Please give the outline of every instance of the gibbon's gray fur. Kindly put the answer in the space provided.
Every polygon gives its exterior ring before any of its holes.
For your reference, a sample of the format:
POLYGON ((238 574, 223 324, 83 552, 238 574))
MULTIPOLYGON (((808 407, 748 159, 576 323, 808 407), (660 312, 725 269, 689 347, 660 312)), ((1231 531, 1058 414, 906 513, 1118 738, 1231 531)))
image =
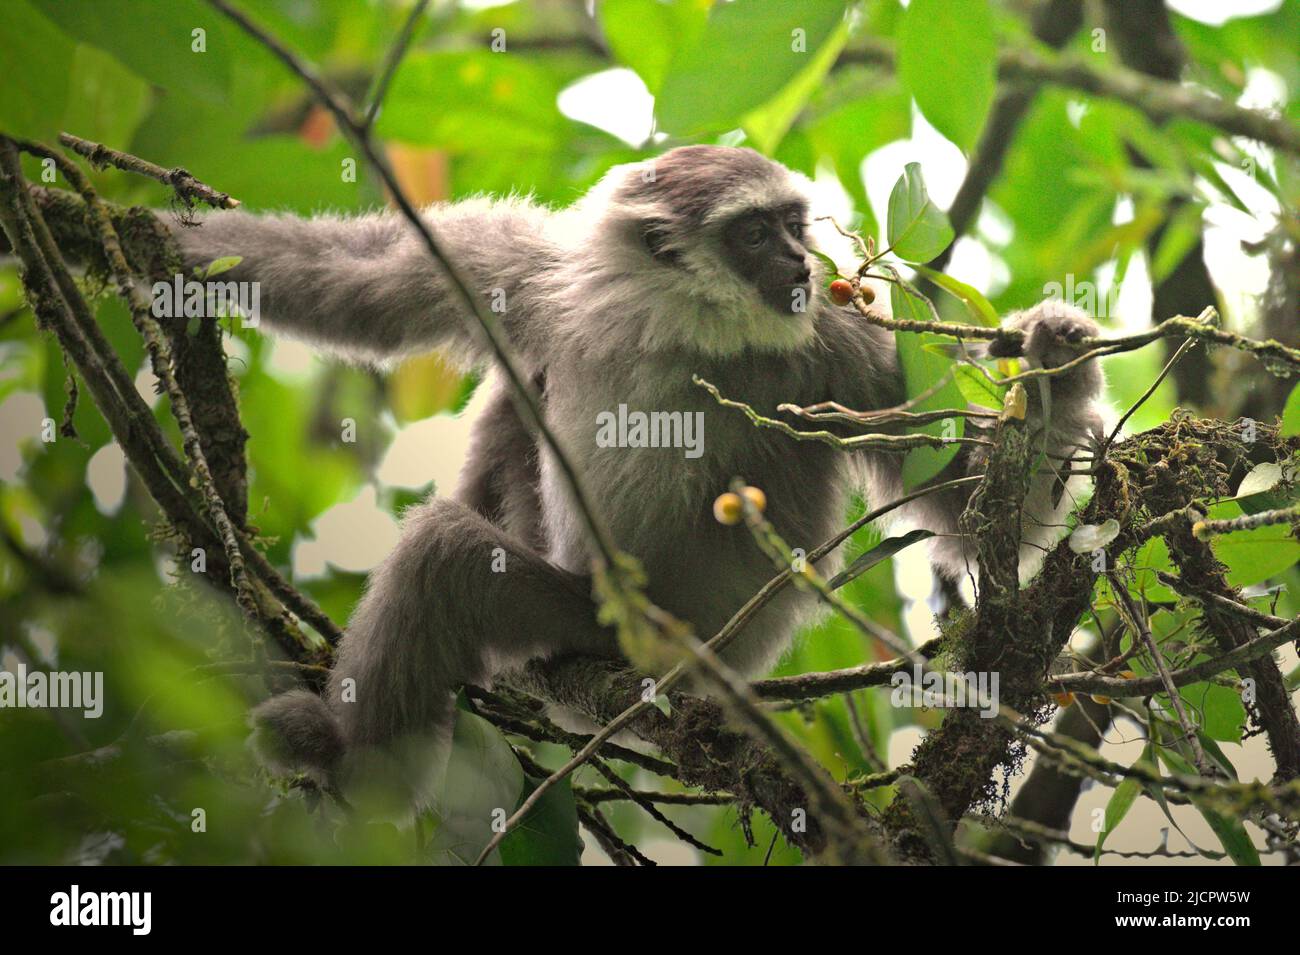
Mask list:
MULTIPOLYGON (((502 327, 542 394, 545 416, 573 460, 618 543, 646 567, 650 598, 707 637, 717 630, 774 572, 745 530, 721 525, 711 517, 712 502, 736 475, 767 492, 767 515, 790 545, 810 549, 839 530, 850 490, 865 485, 876 504, 901 494, 899 457, 867 453, 851 455, 816 442, 797 443, 718 405, 691 380, 694 372, 770 416, 783 401, 806 405, 831 399, 858 410, 892 406, 904 399, 892 335, 829 300, 812 247, 841 250, 835 235, 814 222, 809 181, 749 149, 699 146, 675 149, 653 161, 617 167, 570 209, 554 211, 523 198, 477 199, 429 209, 427 221, 475 291, 497 306, 502 327), (672 449, 598 447, 597 416, 622 404, 633 410, 704 412, 704 454, 693 460, 672 449)), ((617 654, 614 637, 596 623, 588 576, 590 552, 556 464, 519 419, 505 391, 494 384, 455 493, 431 499, 405 513, 400 542, 373 574, 348 626, 324 700, 302 690, 272 698, 253 712, 263 752, 274 769, 307 771, 341 784, 394 761, 415 799, 427 803, 452 720, 454 692, 462 682, 481 684, 531 658, 566 653, 617 654), (492 569, 504 553, 505 573, 492 569)), ((469 364, 484 361, 455 296, 407 221, 389 212, 356 217, 257 215, 221 211, 178 235, 187 269, 232 254, 243 260, 220 280, 259 281, 264 327, 358 362, 383 363, 431 349, 447 349, 469 364)), ((771 667, 816 602, 790 587, 762 610, 724 657, 744 674, 771 667)), ((1052 380, 1050 453, 1067 453, 1096 432, 1100 372, 1091 364, 1052 380)), ((1027 330, 1030 364, 1057 364, 1078 352, 1069 342, 1098 328, 1079 310, 1048 301, 1009 320, 1027 330)), ((924 497, 906 511, 922 527, 953 536, 969 491, 924 497)), ((1059 520, 1051 474, 1036 479, 1026 514, 1027 539, 1059 520)), ((942 571, 964 575, 975 563, 956 538, 948 537, 932 553, 942 571)), ((979 463, 964 452, 941 479, 979 463)))

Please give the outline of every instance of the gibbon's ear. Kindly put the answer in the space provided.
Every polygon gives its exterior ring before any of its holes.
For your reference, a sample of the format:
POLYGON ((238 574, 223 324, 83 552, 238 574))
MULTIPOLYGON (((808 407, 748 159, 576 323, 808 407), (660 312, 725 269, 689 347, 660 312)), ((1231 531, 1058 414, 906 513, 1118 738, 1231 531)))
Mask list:
POLYGON ((668 245, 671 239, 671 230, 669 224, 666 220, 657 218, 643 219, 639 224, 639 229, 641 240, 648 251, 659 262, 666 265, 674 266, 680 263, 680 253, 668 245))

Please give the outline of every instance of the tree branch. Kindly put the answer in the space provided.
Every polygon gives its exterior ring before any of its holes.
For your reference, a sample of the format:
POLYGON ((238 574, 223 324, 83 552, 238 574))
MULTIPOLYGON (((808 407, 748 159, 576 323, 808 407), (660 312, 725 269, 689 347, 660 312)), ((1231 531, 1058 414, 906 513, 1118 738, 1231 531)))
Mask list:
MULTIPOLYGON (((1047 57, 1026 48, 1008 48, 1000 51, 997 58, 998 79, 1027 83, 1056 85, 1123 102, 1136 108, 1155 120, 1190 118, 1228 133, 1256 140, 1300 156, 1300 131, 1284 117, 1242 107, 1181 84, 1155 79, 1125 68, 1111 66, 1104 71, 1095 69, 1083 59, 1067 55, 1047 57)), ((837 65, 864 63, 890 69, 895 66, 895 52, 890 44, 869 41, 842 52, 837 65)))
POLYGON ((233 209, 239 207, 241 203, 227 194, 215 190, 195 178, 186 170, 180 167, 166 169, 153 163, 64 132, 59 135, 60 143, 70 148, 90 161, 98 170, 110 165, 123 170, 148 177, 171 187, 186 206, 192 206, 194 200, 200 200, 215 208, 233 209))

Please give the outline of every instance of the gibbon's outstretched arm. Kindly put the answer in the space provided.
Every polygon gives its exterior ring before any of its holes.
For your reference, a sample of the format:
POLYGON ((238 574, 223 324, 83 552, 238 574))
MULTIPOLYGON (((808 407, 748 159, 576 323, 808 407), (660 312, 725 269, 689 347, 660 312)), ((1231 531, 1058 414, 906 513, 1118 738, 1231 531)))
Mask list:
MULTIPOLYGON (((258 282, 260 318, 273 333, 297 338, 354 361, 383 363, 414 353, 443 348, 466 362, 479 357, 477 339, 463 304, 411 224, 393 211, 354 216, 322 215, 306 219, 288 214, 257 215, 235 210, 211 213, 197 226, 173 229, 187 274, 221 257, 239 256, 238 266, 213 278, 216 282, 258 282)), ((527 354, 531 341, 517 318, 529 314, 527 279, 556 254, 542 234, 548 211, 523 199, 471 200, 427 209, 424 215, 434 234, 471 288, 502 321, 513 344, 527 354)))

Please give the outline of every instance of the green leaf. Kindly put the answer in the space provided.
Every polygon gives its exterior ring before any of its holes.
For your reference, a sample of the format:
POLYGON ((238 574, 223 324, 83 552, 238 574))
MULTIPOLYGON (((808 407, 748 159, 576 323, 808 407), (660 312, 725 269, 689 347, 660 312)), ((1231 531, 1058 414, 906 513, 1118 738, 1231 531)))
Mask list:
MULTIPOLYGON (((569 779, 565 779, 549 788, 533 808, 502 841, 499 849, 503 864, 514 866, 579 866, 584 845, 578 833, 578 820, 575 801, 569 779)), ((541 781, 526 777, 526 784, 516 809, 537 789, 541 781)))
MULTIPOLYGON (((1227 582, 1234 587, 1243 587, 1258 583, 1283 572, 1300 562, 1300 542, 1291 535, 1289 524, 1277 524, 1215 536, 1210 543, 1214 553, 1228 568, 1227 582)), ((1226 501, 1209 508, 1206 515, 1211 519, 1232 519, 1242 515, 1242 509, 1237 501, 1226 501)))
POLYGON ((1110 833, 1123 819, 1143 789, 1139 780, 1126 778, 1115 789, 1105 809, 1104 828, 1098 835, 1094 853, 1094 861, 1098 861, 1105 842, 1110 833))
POLYGON ((1225 851, 1235 864, 1241 866, 1257 866, 1261 864, 1258 852, 1243 825, 1239 820, 1222 815, 1208 807, 1194 803, 1196 807, 1219 839, 1225 851))
MULTIPOLYGON (((220 12, 196 0, 98 0, 88 3, 67 3, 60 0, 32 0, 35 6, 68 35, 106 51, 139 76, 164 89, 180 91, 208 101, 226 102, 233 62, 229 31, 220 12), (196 50, 196 31, 203 30, 203 51, 196 50)), ((53 71, 47 66, 42 75, 53 71)))
MULTIPOLYGON (((1179 598, 1171 591, 1158 582, 1157 572, 1176 573, 1163 537, 1155 537, 1143 544, 1131 561, 1130 568, 1134 574, 1128 588, 1134 595, 1145 595, 1148 600, 1162 602, 1176 602, 1179 598)), ((1103 581, 1103 587, 1109 588, 1109 581, 1103 581)))
POLYGON ((491 809, 502 808, 513 812, 524 783, 523 773, 508 742, 497 728, 482 718, 465 710, 458 709, 450 754, 438 802, 438 809, 447 815, 489 818, 491 809))
POLYGON ((11 0, 4 8, 4 25, 0 32, 0 74, 4 75, 5 91, 0 97, 0 131, 13 136, 49 142, 56 140, 69 92, 69 75, 72 70, 74 46, 64 35, 31 7, 26 0, 11 0))
POLYGON ((79 44, 75 50, 73 68, 69 78, 70 94, 61 129, 96 142, 127 145, 143 117, 152 98, 150 85, 107 53, 91 45, 79 44))
POLYGON ((910 162, 893 187, 889 201, 887 227, 887 242, 894 254, 905 261, 920 263, 931 261, 953 241, 954 233, 945 213, 934 205, 928 195, 919 164, 910 162))
POLYGON ((683 136, 736 127, 749 112, 771 99, 811 63, 816 53, 831 36, 843 18, 845 5, 837 0, 795 5, 781 0, 737 0, 711 7, 707 24, 695 39, 676 53, 665 75, 656 101, 657 119, 664 130, 683 136))
POLYGON ((890 37, 896 34, 905 12, 899 0, 867 0, 862 11, 863 26, 867 35, 878 37, 890 37))
MULTIPOLYGON (((1098 834, 1094 854, 1094 862, 1099 861, 1105 841, 1127 814, 1143 789, 1142 782, 1138 778, 1126 777, 1115 789, 1105 808, 1103 830, 1098 834)), ((1142 764, 1150 768, 1155 768, 1154 749, 1150 743, 1143 751, 1134 765, 1142 764)))
POLYGON ((636 71, 652 94, 657 94, 676 50, 691 43, 702 31, 707 21, 710 4, 707 0, 686 0, 674 3, 665 3, 660 0, 603 0, 598 9, 600 22, 607 42, 616 59, 636 71))
POLYGON ((881 562, 890 558, 910 545, 925 539, 935 536, 931 530, 917 529, 900 536, 887 538, 857 557, 850 566, 832 578, 829 582, 830 589, 837 589, 855 579, 881 562))
POLYGON ((526 779, 511 747, 497 728, 479 716, 458 708, 452 743, 436 802, 436 813, 439 825, 429 849, 433 860, 444 864, 471 863, 491 839, 496 825, 517 808, 526 779))
POLYGON ((1161 236, 1151 263, 1151 277, 1154 284, 1162 283, 1186 257, 1201 238, 1204 207, 1198 203, 1193 202, 1182 205, 1176 213, 1168 219, 1165 229, 1161 236))
POLYGON ((381 136, 411 144, 471 153, 490 151, 544 153, 557 150, 570 122, 559 111, 556 100, 564 85, 560 74, 533 60, 479 49, 454 52, 409 53, 395 74, 376 127, 381 136), (430 110, 429 103, 439 103, 437 110, 430 110))
POLYGON ((810 98, 822 84, 848 39, 849 27, 847 20, 841 20, 828 41, 824 42, 801 71, 778 93, 762 105, 743 116, 742 125, 754 147, 765 154, 772 154, 799 115, 803 112, 810 98))
MULTIPOLYGON (((878 221, 866 192, 862 172, 864 158, 879 148, 910 135, 912 120, 911 99, 892 76, 866 93, 836 104, 834 108, 812 120, 802 119, 798 129, 807 135, 811 154, 803 171, 814 176, 818 162, 830 158, 840 182, 853 199, 856 211, 862 215, 860 231, 877 239, 881 238, 878 221)), ((790 142, 793 134, 783 140, 783 145, 790 142)))
MULTIPOLYGON (((1156 740, 1161 742, 1156 743, 1158 756, 1174 771, 1189 775, 1196 775, 1196 771, 1187 763, 1166 747, 1171 744, 1170 737, 1177 737, 1181 732, 1181 728, 1175 730, 1165 721, 1153 718, 1151 723, 1155 728, 1156 740)), ((1197 853, 1208 858, 1217 859, 1222 858, 1224 854, 1201 848, 1186 834, 1172 814, 1163 789, 1158 785, 1146 783, 1144 787, 1145 792, 1160 808, 1170 823, 1197 853)), ((1158 770, 1158 765, 1151 768, 1158 770)))
POLYGON ((916 271, 961 301, 977 325, 988 327, 999 327, 1000 319, 996 310, 983 294, 973 287, 946 274, 917 263, 914 267, 916 271))
MULTIPOLYGON (((1204 729, 1199 729, 1196 734, 1206 755, 1215 766, 1222 770, 1227 778, 1235 781, 1239 778, 1235 768, 1214 737, 1204 729)), ((1235 727, 1235 736, 1228 737, 1228 741, 1240 743, 1245 721, 1244 706, 1240 720, 1235 727)), ((1240 699, 1236 698, 1236 703, 1240 706, 1240 699)), ((1216 688, 1227 690, 1224 686, 1216 688)), ((1237 697, 1237 693, 1232 693, 1233 697, 1237 697)))
POLYGON ((829 287, 829 285, 840 277, 838 265, 826 254, 814 249, 809 249, 810 253, 821 262, 825 270, 823 277, 823 283, 825 287, 829 287))
POLYGON ((1006 390, 1006 386, 994 384, 977 369, 967 364, 957 364, 954 369, 955 379, 964 398, 970 403, 994 410, 999 410, 1003 407, 1006 390))
POLYGON ((1286 508, 1292 503, 1296 488, 1282 483, 1293 481, 1297 475, 1297 468, 1291 465, 1284 467, 1273 462, 1262 462, 1254 467, 1243 479, 1234 498, 1245 514, 1254 514, 1265 510, 1286 508))
MULTIPOLYGON (((922 393, 948 374, 954 363, 951 359, 934 354, 925 348, 928 343, 946 341, 938 335, 901 332, 896 334, 897 351, 903 372, 907 396, 913 398, 922 393)), ((940 473, 959 451, 960 445, 955 443, 936 448, 923 447, 909 450, 904 458, 902 473, 905 488, 913 489, 940 473)), ((896 282, 890 285, 892 309, 894 318, 925 321, 932 318, 924 300, 907 291, 896 282)), ((933 394, 916 404, 912 410, 920 412, 963 407, 965 400, 955 380, 949 380, 933 394)), ((942 435, 946 422, 941 420, 915 430, 923 433, 942 435)), ((955 429, 949 426, 950 436, 959 437, 964 433, 965 418, 952 419, 955 429)))
POLYGON ((1274 487, 1283 480, 1283 468, 1275 462, 1262 462, 1251 469, 1242 480, 1237 490, 1235 497, 1239 499, 1266 492, 1274 487))
POLYGON ((1300 435, 1300 383, 1293 389, 1287 400, 1282 416, 1281 432, 1283 436, 1291 436, 1300 435))
POLYGON ((204 278, 210 278, 230 270, 239 264, 242 260, 242 256, 226 256, 214 260, 209 264, 204 274, 204 278))
POLYGON ((995 93, 997 48, 994 32, 994 19, 987 0, 911 0, 901 25, 898 40, 898 74, 913 95, 921 112, 937 130, 967 153, 974 147, 995 93))

